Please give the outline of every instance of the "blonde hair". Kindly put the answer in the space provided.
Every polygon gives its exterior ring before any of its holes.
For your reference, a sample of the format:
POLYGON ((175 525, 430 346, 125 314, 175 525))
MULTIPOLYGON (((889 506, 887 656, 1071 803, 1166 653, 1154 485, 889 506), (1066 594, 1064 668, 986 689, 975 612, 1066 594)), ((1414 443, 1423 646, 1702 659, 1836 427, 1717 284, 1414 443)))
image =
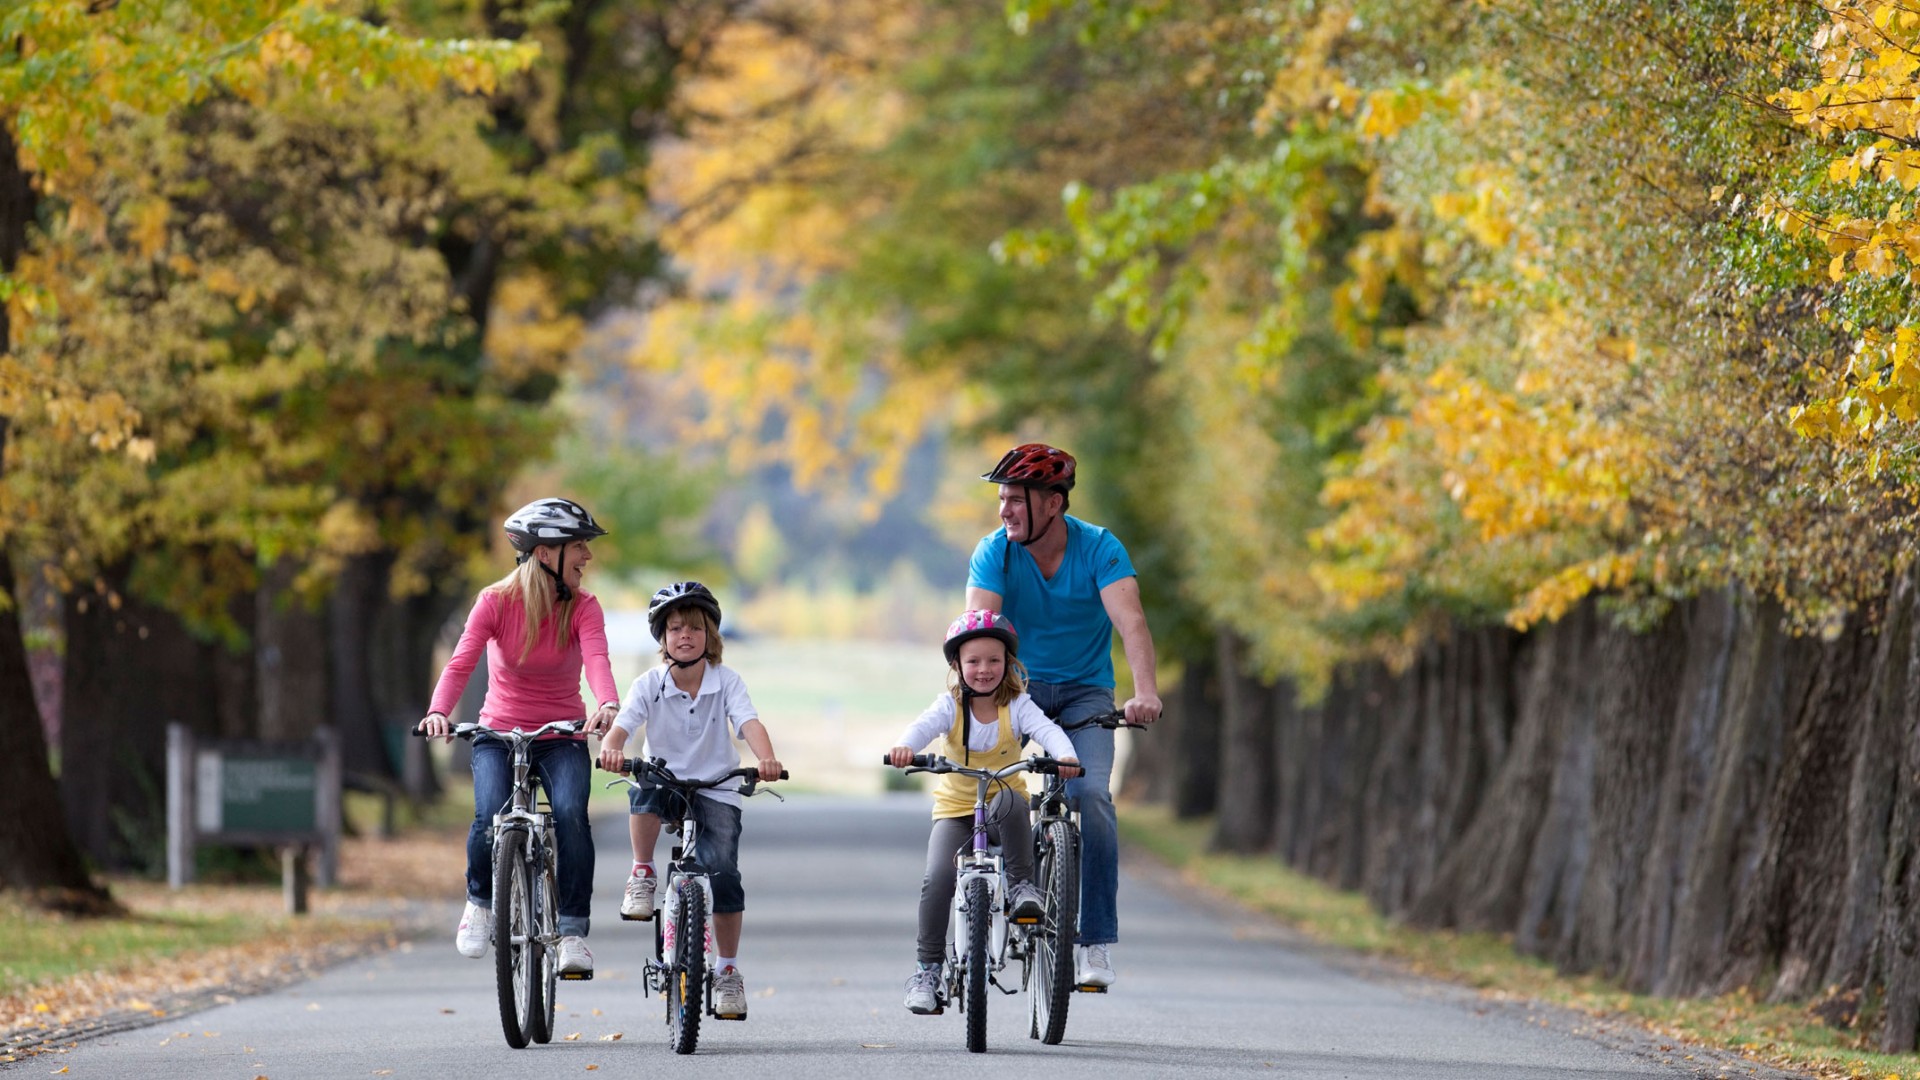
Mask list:
MULTIPOLYGON (((1028 673, 1021 661, 1005 649, 1005 644, 1001 643, 1007 659, 1002 681, 991 697, 997 707, 1006 707, 1027 688, 1028 673)), ((949 664, 948 690, 956 702, 964 705, 962 690, 964 682, 959 676, 959 662, 957 658, 949 664)))
POLYGON ((518 662, 525 662, 537 641, 541 626, 553 615, 558 615, 555 636, 556 646, 562 650, 567 649, 574 602, 578 594, 564 602, 556 602, 556 588, 553 579, 538 563, 537 555, 530 555, 502 580, 486 587, 485 591, 499 594, 508 601, 518 601, 525 614, 525 624, 519 651, 518 662))
POLYGON ((696 626, 706 631, 706 649, 703 658, 710 664, 720 664, 725 646, 718 627, 705 609, 697 605, 688 603, 671 610, 662 624, 662 639, 659 644, 659 654, 663 660, 671 660, 664 639, 666 628, 676 616, 682 618, 684 624, 696 626))

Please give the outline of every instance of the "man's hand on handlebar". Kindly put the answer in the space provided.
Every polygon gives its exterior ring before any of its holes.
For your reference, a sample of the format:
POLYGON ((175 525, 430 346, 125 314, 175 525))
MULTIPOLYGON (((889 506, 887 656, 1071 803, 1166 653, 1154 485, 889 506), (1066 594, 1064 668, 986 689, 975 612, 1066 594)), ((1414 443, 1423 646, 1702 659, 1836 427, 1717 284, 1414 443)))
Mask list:
POLYGON ((1160 718, 1163 706, 1160 698, 1154 694, 1135 695, 1127 701, 1122 708, 1128 723, 1151 724, 1160 718))

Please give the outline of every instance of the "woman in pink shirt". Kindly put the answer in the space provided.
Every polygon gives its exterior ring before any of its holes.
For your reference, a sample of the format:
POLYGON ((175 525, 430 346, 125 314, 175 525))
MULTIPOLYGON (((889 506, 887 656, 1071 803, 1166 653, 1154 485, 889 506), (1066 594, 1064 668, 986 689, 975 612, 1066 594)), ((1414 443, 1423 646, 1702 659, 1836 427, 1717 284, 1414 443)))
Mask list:
MULTIPOLYGON (((516 571, 481 591, 451 658, 441 675, 419 730, 426 735, 449 735, 448 714, 459 699, 484 647, 490 678, 479 721, 489 728, 530 730, 556 720, 576 720, 588 714, 580 694, 582 671, 597 702, 586 729, 596 735, 610 727, 621 702, 610 668, 602 607, 580 584, 584 569, 592 557, 587 542, 606 533, 583 507, 567 499, 549 498, 530 503, 507 518, 504 529, 519 555, 516 571)), ((591 762, 583 736, 551 736, 535 743, 531 759, 553 810, 556 838, 560 973, 591 976, 593 963, 583 938, 588 936, 594 854, 587 809, 591 762)), ((467 901, 456 937, 457 951, 471 958, 483 957, 493 936, 491 851, 487 835, 493 816, 509 798, 512 781, 509 754, 502 740, 482 737, 472 743, 475 814, 467 842, 467 901)))

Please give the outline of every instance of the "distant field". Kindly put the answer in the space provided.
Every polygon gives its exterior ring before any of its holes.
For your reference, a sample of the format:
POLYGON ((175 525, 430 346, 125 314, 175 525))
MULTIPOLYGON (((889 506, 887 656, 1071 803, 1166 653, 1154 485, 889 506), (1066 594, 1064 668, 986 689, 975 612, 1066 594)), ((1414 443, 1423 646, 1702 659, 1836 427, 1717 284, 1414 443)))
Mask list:
MULTIPOLYGON (((881 791, 886 771, 878 759, 898 734, 944 687, 945 666, 937 647, 864 642, 800 641, 757 638, 726 643, 726 661, 745 681, 780 754, 799 785, 811 790, 866 793, 881 791)), ((644 636, 639 640, 613 633, 614 670, 623 687, 657 660, 644 636)))

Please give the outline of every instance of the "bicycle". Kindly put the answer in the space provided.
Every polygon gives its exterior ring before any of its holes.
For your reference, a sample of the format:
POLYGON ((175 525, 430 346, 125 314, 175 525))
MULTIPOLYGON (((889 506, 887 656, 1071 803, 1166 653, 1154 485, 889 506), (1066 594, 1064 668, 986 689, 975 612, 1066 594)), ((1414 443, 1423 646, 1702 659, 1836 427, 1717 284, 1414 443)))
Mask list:
MULTIPOLYGON (((709 919, 713 893, 710 875, 699 859, 699 830, 693 808, 699 791, 716 788, 738 778, 746 781, 738 790, 746 798, 758 794, 759 769, 745 766, 707 780, 681 780, 668 769, 663 759, 622 758, 621 778, 608 784, 624 783, 637 787, 640 776, 679 795, 684 806, 680 823, 662 822, 666 831, 678 834, 682 841, 674 846, 663 884, 664 908, 654 920, 656 953, 643 967, 645 992, 664 992, 670 1047, 678 1054, 692 1054, 696 1051, 703 1015, 719 1020, 745 1020, 745 1014, 722 1014, 714 1010, 712 999, 715 951, 709 919)), ((781 770, 778 780, 790 779, 788 771, 781 770)), ((784 801, 777 792, 764 792, 784 801)))
MULTIPOLYGON (((1030 797, 1033 826, 1035 879, 1044 894, 1044 914, 1041 924, 1032 932, 1032 980, 1030 988, 1030 1037, 1055 1046, 1063 1039, 1072 992, 1105 993, 1105 987, 1075 984, 1072 958, 1077 936, 1080 866, 1079 813, 1076 801, 1066 795, 1066 783, 1055 771, 1046 775, 1041 790, 1030 797)), ((1143 729, 1146 725, 1127 721, 1123 710, 1115 709, 1061 727, 1067 733, 1090 727, 1143 729)))
MULTIPOLYGON (((915 755, 904 769, 906 773, 959 774, 978 780, 978 790, 973 808, 972 848, 955 854, 957 871, 949 924, 943 1000, 956 1001, 966 1018, 967 1050, 978 1053, 986 1050, 987 987, 991 985, 1009 996, 1026 987, 1033 970, 1037 939, 1050 931, 1048 919, 1010 921, 1004 909, 1008 890, 1003 859, 989 843, 987 811, 994 785, 1007 785, 1007 778, 1028 771, 1057 775, 1061 763, 1045 756, 1019 760, 998 770, 968 768, 939 755, 915 755), (1009 990, 997 978, 1011 959, 1019 959, 1022 969, 1020 986, 1009 990)), ((1067 921, 1070 949, 1072 920, 1067 921)))
MULTIPOLYGON (((449 734, 472 742, 487 736, 508 743, 513 774, 511 794, 490 825, 494 880, 494 953, 499 1013, 508 1046, 523 1049, 530 1042, 548 1044, 553 1036, 557 980, 591 980, 592 972, 559 974, 557 967, 558 938, 555 835, 550 806, 542 807, 538 777, 531 764, 531 745, 546 734, 576 735, 584 728, 585 720, 554 721, 529 731, 490 728, 472 722, 455 725, 449 734)), ((415 727, 415 736, 427 737, 415 727)))

